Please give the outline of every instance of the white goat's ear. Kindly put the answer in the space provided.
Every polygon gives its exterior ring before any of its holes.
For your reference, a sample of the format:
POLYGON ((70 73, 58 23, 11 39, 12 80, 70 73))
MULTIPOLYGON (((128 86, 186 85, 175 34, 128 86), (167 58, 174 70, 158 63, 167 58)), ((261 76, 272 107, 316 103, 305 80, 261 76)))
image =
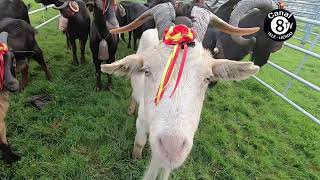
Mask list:
POLYGON ((214 80, 242 80, 246 79, 255 74, 259 71, 260 67, 255 65, 251 62, 242 62, 225 59, 213 59, 209 62, 211 62, 212 72, 214 76, 214 80))
POLYGON ((132 73, 140 71, 143 66, 144 58, 142 55, 137 54, 133 54, 133 55, 126 56, 126 57, 111 64, 105 64, 101 65, 101 71, 105 73, 118 75, 121 76, 125 75, 129 75, 132 73))

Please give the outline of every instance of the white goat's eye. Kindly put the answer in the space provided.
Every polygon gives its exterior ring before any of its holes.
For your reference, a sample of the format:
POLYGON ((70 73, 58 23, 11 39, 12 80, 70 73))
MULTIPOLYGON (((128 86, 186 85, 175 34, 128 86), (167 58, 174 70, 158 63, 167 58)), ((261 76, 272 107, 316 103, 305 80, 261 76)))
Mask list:
POLYGON ((143 67, 142 70, 144 72, 146 76, 150 76, 151 74, 150 68, 148 67, 143 67))
POLYGON ((146 70, 144 71, 146 76, 150 76, 151 74, 152 73, 148 70, 146 70))
POLYGON ((210 75, 205 78, 205 82, 207 82, 208 83, 213 81, 214 77, 213 75, 210 75))

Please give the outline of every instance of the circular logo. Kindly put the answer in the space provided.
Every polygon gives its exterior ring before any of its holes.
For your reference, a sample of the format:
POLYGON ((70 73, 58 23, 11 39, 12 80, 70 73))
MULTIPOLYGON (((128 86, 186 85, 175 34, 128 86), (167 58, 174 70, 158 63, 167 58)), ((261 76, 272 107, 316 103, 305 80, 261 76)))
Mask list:
POLYGON ((291 38, 295 32, 296 28, 296 22, 293 14, 286 10, 282 9, 278 9, 271 11, 266 17, 264 21, 264 30, 267 36, 273 40, 278 41, 285 41, 291 38))

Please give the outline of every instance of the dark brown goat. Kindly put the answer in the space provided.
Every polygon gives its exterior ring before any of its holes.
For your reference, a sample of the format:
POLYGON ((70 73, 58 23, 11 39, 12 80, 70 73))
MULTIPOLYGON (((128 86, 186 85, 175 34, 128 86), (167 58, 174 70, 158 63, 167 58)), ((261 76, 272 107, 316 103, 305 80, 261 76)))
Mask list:
POLYGON ((19 64, 19 69, 22 73, 22 83, 19 85, 22 90, 28 83, 29 79, 28 64, 25 60, 26 58, 33 57, 42 67, 45 71, 48 79, 52 79, 50 72, 48 71, 41 52, 40 47, 35 50, 33 45, 35 41, 34 37, 35 31, 30 25, 30 21, 28 13, 28 8, 22 0, 2 0, 0 3, 0 10, 1 8, 0 15, 1 19, 0 24, 0 32, 5 31, 9 33, 9 44, 14 51, 17 61, 18 66, 19 64), (22 21, 16 21, 12 19, 18 19, 23 20, 27 23, 23 23, 22 21), (28 40, 29 41, 20 41, 23 40, 28 40), (31 49, 28 53, 27 51, 31 49))
MULTIPOLYGON (((118 35, 112 35, 109 30, 120 27, 117 20, 115 10, 116 12, 116 4, 115 0, 92 0, 91 5, 92 3, 93 15, 93 20, 91 24, 90 33, 90 50, 91 48, 93 62, 95 66, 96 86, 96 91, 100 91, 102 89, 101 76, 101 70, 100 66, 103 60, 107 62, 107 63, 111 63, 115 61, 115 56, 117 49, 119 39, 118 35)), ((107 90, 112 90, 112 79, 111 75, 108 75, 108 79, 107 90)))
POLYGON ((9 34, 8 39, 8 44, 10 48, 12 48, 14 55, 17 60, 17 64, 24 67, 22 70, 22 83, 19 85, 22 90, 28 83, 28 69, 27 62, 24 60, 27 58, 32 58, 38 62, 45 73, 48 80, 52 80, 52 76, 45 62, 42 51, 38 45, 35 38, 36 30, 29 24, 25 21, 20 19, 6 18, 0 19, 0 32, 6 31, 9 34))
POLYGON ((78 57, 77 56, 77 52, 76 39, 80 39, 80 48, 81 52, 80 63, 81 64, 85 62, 85 46, 88 39, 88 37, 90 30, 90 17, 87 7, 86 9, 86 4, 81 0, 64 0, 66 2, 61 2, 62 0, 36 0, 39 3, 41 3, 45 5, 53 4, 56 6, 55 9, 58 9, 64 18, 68 19, 68 24, 65 30, 64 31, 66 35, 67 43, 68 47, 71 46, 72 51, 73 55, 72 62, 73 65, 79 65, 78 57), (69 2, 78 7, 77 8, 78 12, 72 12, 72 11, 69 7, 69 2))
MULTIPOLYGON (((132 22, 133 21, 144 12, 149 9, 148 8, 148 7, 141 3, 137 3, 129 1, 121 1, 118 5, 118 6, 123 8, 124 9, 118 8, 118 10, 116 13, 118 21, 120 26, 124 26, 132 22)), ((141 38, 143 32, 149 29, 155 28, 155 25, 153 20, 151 20, 146 23, 131 32, 129 32, 128 48, 131 48, 131 34, 133 33, 134 46, 134 50, 137 50, 137 40, 141 38)))

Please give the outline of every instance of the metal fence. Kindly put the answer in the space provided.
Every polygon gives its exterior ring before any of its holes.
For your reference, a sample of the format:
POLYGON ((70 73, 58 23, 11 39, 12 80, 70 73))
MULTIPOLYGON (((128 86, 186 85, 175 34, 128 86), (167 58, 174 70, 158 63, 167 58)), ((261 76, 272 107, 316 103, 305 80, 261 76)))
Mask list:
MULTIPOLYGON (((47 20, 43 19, 43 22, 35 27, 37 29, 38 29, 46 25, 52 21, 56 19, 61 15, 59 14, 47 20)), ((51 5, 47 6, 44 6, 38 9, 34 10, 28 12, 29 15, 32 15, 43 11, 53 7, 55 5, 51 5)))
MULTIPOLYGON (((299 73, 310 56, 315 58, 320 61, 320 54, 313 51, 315 46, 319 46, 320 39, 320 0, 301 1, 297 0, 285 0, 286 8, 294 14, 299 26, 298 26, 297 30, 303 32, 304 34, 303 38, 298 37, 294 36, 293 38, 300 41, 300 46, 298 46, 285 42, 284 45, 294 50, 304 54, 304 58, 303 58, 294 72, 291 72, 269 60, 267 64, 281 72, 285 75, 291 78, 285 90, 281 93, 265 82, 259 78, 255 76, 254 77, 256 80, 269 89, 278 96, 284 100, 313 121, 319 125, 320 125, 320 120, 295 103, 285 96, 292 86, 293 79, 310 88, 320 94, 320 87, 298 76, 299 73), (303 45, 307 43, 312 45, 308 48, 310 49, 305 49, 303 45), (312 31, 315 27, 319 28, 319 32, 314 32, 312 31), (316 37, 311 40, 312 35, 316 37)), ((38 29, 52 21, 61 15, 57 15, 47 20, 35 27, 38 29)), ((53 6, 48 6, 29 12, 30 15, 47 9, 53 6)), ((224 2, 220 0, 218 4, 219 5, 224 2)))

